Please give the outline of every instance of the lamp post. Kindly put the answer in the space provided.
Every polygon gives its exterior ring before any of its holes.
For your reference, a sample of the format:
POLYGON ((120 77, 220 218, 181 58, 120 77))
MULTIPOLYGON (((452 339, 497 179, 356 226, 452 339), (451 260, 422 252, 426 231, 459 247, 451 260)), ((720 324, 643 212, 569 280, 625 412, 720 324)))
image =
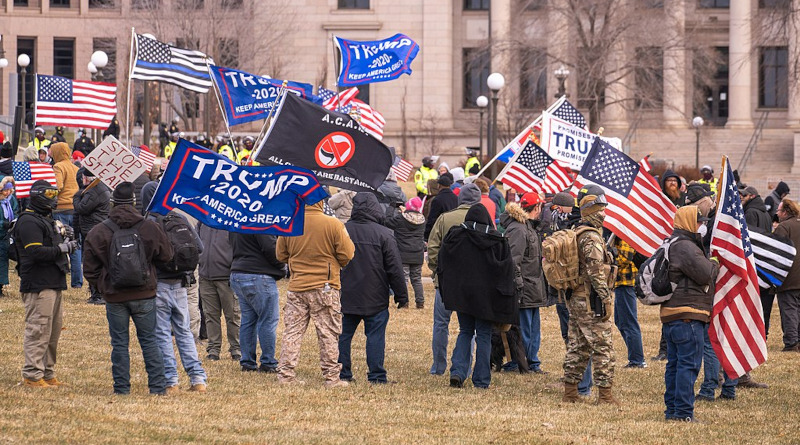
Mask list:
MULTIPOLYGON (((487 79, 487 85, 491 91, 491 100, 492 104, 491 113, 491 117, 492 121, 491 126, 491 135, 488 148, 488 155, 490 159, 493 159, 496 153, 497 129, 497 115, 498 93, 504 86, 505 80, 502 74, 496 72, 489 75, 487 79)), ((497 164, 493 164, 491 170, 494 177, 496 173, 495 168, 497 164)))
POLYGON ((696 169, 699 169, 699 162, 700 140, 700 130, 704 123, 703 118, 699 116, 695 116, 692 120, 692 125, 695 129, 696 133, 696 142, 695 161, 695 165, 696 169))
MULTIPOLYGON (((23 122, 27 123, 26 115, 27 111, 26 102, 26 82, 27 68, 30 64, 31 61, 29 56, 26 54, 19 54, 17 61, 20 68, 20 72, 22 87, 22 110, 23 122)), ((23 143, 24 146, 24 140, 23 143)))
MULTIPOLYGON (((2 41, 2 35, 0 35, 0 84, 4 76, 3 74, 3 69, 7 67, 9 64, 8 60, 5 57, 5 52, 3 48, 2 41)), ((0 87, 0 105, 3 102, 2 87, 0 87)))
POLYGON ((104 77, 102 69, 108 64, 108 57, 106 53, 102 51, 95 51, 91 57, 91 62, 96 68, 97 75, 96 76, 97 81, 102 81, 104 77))
POLYGON ((480 121, 479 128, 479 150, 482 156, 483 154, 483 119, 485 110, 488 105, 489 101, 486 96, 481 95, 476 98, 476 104, 479 108, 480 121))
POLYGON ((555 96, 556 100, 562 97, 568 97, 566 90, 565 83, 571 72, 562 64, 559 68, 554 71, 554 75, 559 82, 558 90, 555 96))

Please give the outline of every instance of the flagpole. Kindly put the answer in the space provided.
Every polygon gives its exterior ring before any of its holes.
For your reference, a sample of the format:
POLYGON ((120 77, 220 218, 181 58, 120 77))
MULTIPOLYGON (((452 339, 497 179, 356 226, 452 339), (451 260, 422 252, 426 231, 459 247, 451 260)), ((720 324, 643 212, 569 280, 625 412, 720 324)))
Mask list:
POLYGON ((231 147, 234 153, 234 158, 238 158, 238 151, 235 143, 233 139, 226 113, 221 101, 221 92, 219 89, 214 76, 211 69, 209 60, 207 57, 205 61, 210 79, 211 79, 215 97, 222 115, 223 121, 225 125, 227 135, 231 143, 231 147))
MULTIPOLYGON (((496 152, 495 156, 475 175, 479 177, 484 172, 498 159, 501 154, 505 152, 505 146, 504 149, 497 153, 496 152)), ((529 126, 528 126, 519 134, 521 134, 528 130, 528 129, 533 127, 540 122, 541 122, 542 118, 540 114, 529 126)), ((518 134, 514 141, 519 136, 518 134)), ((506 171, 504 167, 503 172, 506 171)))
MULTIPOLYGON (((250 159, 252 160, 256 159, 261 150, 262 150, 266 140, 266 133, 265 136, 255 150, 251 152, 250 159)), ((278 97, 275 101, 279 109, 282 105, 288 91, 288 89, 282 88, 280 93, 278 97)), ((270 122, 271 126, 275 122, 270 122)), ((267 134, 270 132, 268 130, 267 134)), ((275 108, 275 106, 272 107, 275 108)))
MULTIPOLYGON (((276 99, 273 103, 268 115, 266 118, 257 138, 254 144, 254 147, 259 145, 260 141, 266 136, 266 131, 268 127, 276 109, 279 100, 282 96, 288 85, 288 80, 284 80, 279 91, 276 99)), ((248 161, 248 165, 252 165, 254 158, 251 152, 250 158, 248 161)))
POLYGON ((336 93, 335 110, 337 112, 339 112, 340 104, 340 95, 341 89, 338 83, 338 73, 337 67, 338 67, 336 51, 335 37, 332 32, 331 35, 332 48, 334 67, 335 80, 337 95, 336 93))
MULTIPOLYGON (((131 85, 133 81, 132 77, 134 45, 136 40, 135 37, 135 28, 132 26, 131 42, 131 46, 129 58, 129 73, 127 89, 126 114, 126 130, 127 146, 131 147, 131 141, 130 124, 131 118, 130 114, 131 106, 130 100, 131 96, 131 85)), ((149 143, 149 140, 143 140, 143 144, 149 143)), ((149 135, 145 136, 149 138, 149 135)))

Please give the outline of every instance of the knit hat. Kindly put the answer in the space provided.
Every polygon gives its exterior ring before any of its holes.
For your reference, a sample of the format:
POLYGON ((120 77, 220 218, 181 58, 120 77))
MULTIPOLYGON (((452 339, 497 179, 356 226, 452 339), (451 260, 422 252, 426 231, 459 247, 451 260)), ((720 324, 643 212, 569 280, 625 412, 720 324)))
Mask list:
POLYGON ((438 178, 437 183, 442 186, 446 187, 450 187, 453 183, 453 181, 450 175, 443 175, 438 178))
POLYGON ((709 197, 713 195, 708 184, 702 183, 693 183, 687 186, 686 195, 686 204, 693 204, 697 202, 703 198, 707 196, 709 197))
POLYGON ((474 184, 465 184, 460 190, 458 197, 458 202, 459 206, 464 204, 471 205, 475 204, 480 202, 481 198, 481 194, 479 188, 474 184))
POLYGON ((759 195, 758 191, 757 190, 754 186, 747 186, 741 193, 742 195, 749 196, 755 196, 759 195))
POLYGON ((567 192, 559 192, 553 197, 552 202, 552 206, 575 207, 575 199, 567 192))
POLYGON ((406 202, 405 204, 405 208, 410 211, 418 212, 421 210, 422 206, 422 200, 418 197, 414 197, 406 202))
POLYGON ((134 185, 130 182, 122 182, 114 189, 111 200, 114 205, 119 205, 128 204, 133 205, 135 201, 135 192, 134 185))
POLYGON ((89 170, 85 168, 82 168, 81 171, 83 176, 88 178, 92 178, 95 177, 95 174, 89 170))
POLYGON ((4 190, 13 189, 15 186, 13 182, 9 180, 4 184, 2 189, 4 190))
POLYGON ((486 208, 483 204, 477 203, 472 205, 465 215, 465 222, 471 221, 491 227, 493 222, 486 208))
POLYGON ((12 147, 10 143, 3 143, 1 148, 0 149, 0 157, 3 158, 9 158, 13 157, 13 152, 12 147))

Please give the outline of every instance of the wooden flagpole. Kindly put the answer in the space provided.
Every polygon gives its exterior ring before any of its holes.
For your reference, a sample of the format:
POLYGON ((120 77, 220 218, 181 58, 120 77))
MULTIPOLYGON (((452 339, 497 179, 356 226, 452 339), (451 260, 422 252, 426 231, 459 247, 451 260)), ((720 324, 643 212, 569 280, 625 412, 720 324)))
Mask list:
MULTIPOLYGON (((132 26, 131 43, 131 48, 129 58, 129 72, 127 89, 126 114, 126 130, 127 146, 131 148, 131 134, 130 130, 131 114, 131 90, 133 81, 132 74, 134 62, 133 64, 134 45, 136 41, 135 28, 132 26)), ((150 141, 142 141, 145 144, 150 141)), ((145 136, 149 138, 149 135, 145 136)))

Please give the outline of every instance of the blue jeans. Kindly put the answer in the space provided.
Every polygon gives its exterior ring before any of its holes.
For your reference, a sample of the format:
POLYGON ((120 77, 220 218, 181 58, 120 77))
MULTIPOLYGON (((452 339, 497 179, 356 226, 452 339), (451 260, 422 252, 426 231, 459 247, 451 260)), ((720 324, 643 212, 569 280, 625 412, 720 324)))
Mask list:
MULTIPOLYGON (((83 284, 81 251, 79 246, 69 255, 71 279, 71 287, 76 288, 80 288, 83 284)), ((73 214, 69 214, 61 212, 52 212, 53 219, 59 221, 63 224, 73 227, 73 214)))
POLYGON ((614 318, 614 322, 618 329, 626 345, 628 353, 628 363, 640 365, 645 363, 643 349, 642 336, 638 320, 637 307, 637 300, 634 286, 620 286, 615 289, 614 318))
MULTIPOLYGON (((569 312, 565 303, 561 302, 556 304, 556 309, 559 320, 562 338, 566 344, 568 341, 568 334, 569 312)), ((588 395, 591 393, 592 381, 592 372, 591 367, 592 363, 591 356, 588 362, 586 370, 583 375, 582 379, 578 384, 578 390, 580 395, 588 395)))
POLYGON ((362 319, 366 338, 366 359, 368 367, 367 380, 373 383, 387 383, 387 372, 384 367, 385 349, 385 333, 389 318, 389 312, 388 308, 372 316, 342 314, 342 332, 339 337, 339 353, 338 362, 342 364, 340 379, 349 380, 353 378, 351 366, 351 344, 353 336, 362 319))
POLYGON ((136 328, 136 334, 141 347, 148 378, 149 391, 153 394, 160 394, 165 392, 166 384, 163 360, 156 336, 157 319, 156 314, 155 298, 119 303, 109 303, 105 304, 112 349, 111 355, 112 369, 112 375, 114 382, 114 392, 118 394, 130 394, 129 322, 132 319, 136 328))
POLYGON ((667 362, 665 372, 665 391, 664 398, 666 407, 665 414, 666 419, 682 419, 693 418, 693 414, 695 398, 694 387, 702 363, 704 339, 704 331, 708 331, 704 322, 693 320, 689 321, 677 320, 663 324, 663 330, 667 345, 667 362))
POLYGON ((255 369, 259 366, 256 360, 256 350, 257 342, 261 345, 260 365, 267 368, 277 368, 278 363, 275 357, 276 341, 276 332, 279 319, 279 296, 275 280, 268 275, 233 272, 230 276, 230 284, 239 301, 241 312, 239 339, 241 351, 240 365, 244 368, 255 369))
POLYGON ((179 281, 176 283, 158 282, 156 298, 157 327, 156 333, 164 362, 165 375, 167 382, 167 386, 174 386, 178 384, 177 364, 172 343, 173 334, 184 369, 190 378, 191 384, 205 384, 207 380, 206 374, 199 359, 194 338, 189 325, 189 315, 186 290, 179 281))
POLYGON ((540 369, 541 363, 538 357, 541 342, 540 313, 539 308, 528 308, 519 310, 520 318, 520 328, 523 342, 529 366, 532 371, 540 369))
POLYGON ((491 380, 491 345, 492 323, 464 313, 457 313, 460 329, 452 356, 451 377, 458 376, 463 382, 469 374, 471 363, 472 340, 474 335, 476 344, 475 363, 472 372, 472 381, 474 386, 480 388, 488 388, 491 380))
POLYGON ((433 315, 432 347, 433 363, 430 370, 430 374, 443 375, 447 367, 447 350, 449 334, 449 325, 452 315, 452 311, 445 309, 440 292, 436 288, 433 315))
MULTIPOLYGON (((711 344, 708 332, 710 326, 706 323, 704 331, 703 365, 704 373, 704 377, 698 395, 712 399, 715 399, 715 391, 719 384, 719 379, 720 363, 711 344)), ((726 373, 724 373, 724 380, 721 393, 724 397, 735 398, 736 390, 738 379, 730 379, 726 373)))

